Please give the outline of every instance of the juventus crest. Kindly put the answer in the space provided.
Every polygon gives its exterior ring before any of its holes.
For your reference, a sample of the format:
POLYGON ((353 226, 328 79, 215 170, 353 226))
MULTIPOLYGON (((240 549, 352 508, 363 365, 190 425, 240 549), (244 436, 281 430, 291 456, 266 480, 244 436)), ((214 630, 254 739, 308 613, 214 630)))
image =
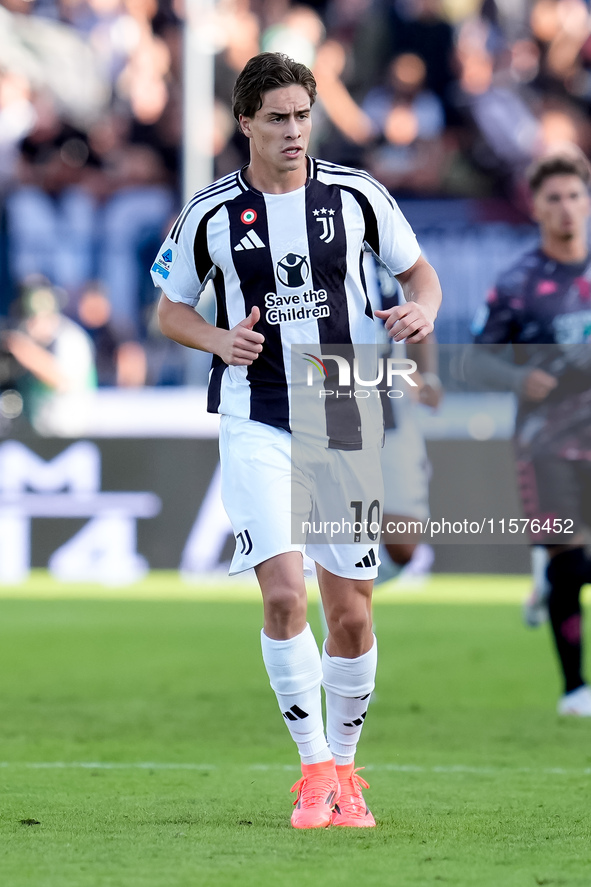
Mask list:
POLYGON ((316 221, 322 225, 322 231, 320 235, 320 240, 327 244, 333 240, 335 235, 334 224, 334 218, 335 210, 323 208, 319 210, 317 208, 313 211, 316 221))

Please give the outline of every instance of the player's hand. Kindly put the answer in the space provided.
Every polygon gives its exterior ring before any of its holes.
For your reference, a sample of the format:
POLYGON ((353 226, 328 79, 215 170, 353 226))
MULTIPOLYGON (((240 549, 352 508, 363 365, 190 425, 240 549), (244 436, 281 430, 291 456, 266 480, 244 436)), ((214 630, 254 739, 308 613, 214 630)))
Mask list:
POLYGON ((532 369, 524 380, 521 392, 526 399, 531 401, 538 402, 544 400, 557 385, 557 379, 553 376, 540 369, 532 369))
POLYGON ((255 305, 251 310, 249 316, 228 331, 223 341, 222 347, 218 350, 218 354, 227 365, 234 366, 250 366, 259 355, 262 350, 264 340, 264 336, 253 329, 256 324, 260 319, 260 309, 255 305))
POLYGON ((387 310, 377 310, 373 313, 383 320, 388 334, 394 341, 399 342, 407 340, 413 343, 421 341, 434 331, 433 323, 422 306, 414 301, 408 301, 403 304, 387 310))

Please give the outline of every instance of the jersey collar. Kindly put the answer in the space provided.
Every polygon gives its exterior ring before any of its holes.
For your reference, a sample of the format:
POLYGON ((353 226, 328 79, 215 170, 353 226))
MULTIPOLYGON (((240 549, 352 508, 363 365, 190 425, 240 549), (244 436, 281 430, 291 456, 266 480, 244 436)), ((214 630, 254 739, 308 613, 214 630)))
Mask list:
MULTIPOLYGON (((245 174, 248 168, 249 164, 245 164, 238 172, 237 177, 238 184, 244 192, 249 191, 258 194, 262 193, 249 184, 245 174)), ((316 177, 315 159, 306 154, 307 168, 307 177, 304 188, 308 186, 311 179, 316 177)))

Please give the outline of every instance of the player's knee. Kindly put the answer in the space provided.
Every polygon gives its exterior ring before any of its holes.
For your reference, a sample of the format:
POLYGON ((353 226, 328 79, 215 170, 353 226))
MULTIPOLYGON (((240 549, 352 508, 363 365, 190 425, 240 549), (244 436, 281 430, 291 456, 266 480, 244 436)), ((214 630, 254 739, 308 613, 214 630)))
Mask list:
POLYGON ((364 607, 359 607, 342 611, 334 616, 329 625, 329 630, 332 636, 342 644, 355 646, 360 643, 362 646, 368 632, 371 631, 372 624, 370 612, 364 607))
POLYGON ((288 587, 276 588, 266 591, 264 595, 264 600, 265 618, 284 625, 301 617, 306 611, 306 598, 299 589, 288 587))

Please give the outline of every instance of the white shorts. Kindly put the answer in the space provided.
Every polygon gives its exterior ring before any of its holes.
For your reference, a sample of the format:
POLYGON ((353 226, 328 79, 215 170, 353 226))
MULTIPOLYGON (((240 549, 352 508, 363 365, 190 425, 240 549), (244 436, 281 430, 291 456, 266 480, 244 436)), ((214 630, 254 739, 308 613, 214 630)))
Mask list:
POLYGON ((386 430, 384 447, 381 455, 384 484, 384 514, 409 517, 425 522, 429 517, 429 483, 430 467, 423 437, 414 414, 414 407, 410 406, 396 412, 397 427, 386 430))
POLYGON ((300 551, 330 572, 344 578, 374 579, 377 575, 379 534, 373 523, 381 521, 382 484, 378 450, 341 451, 315 447, 305 447, 305 465, 294 466, 292 459, 292 436, 284 430, 248 419, 222 415, 220 426, 221 495, 236 538, 236 548, 229 571, 231 575, 250 569, 270 558, 288 551, 300 551), (343 524, 342 532, 335 532, 336 522, 343 524), (325 533, 318 533, 319 524, 324 525, 325 533), (333 538, 338 542, 320 541, 333 538), (362 522, 355 520, 361 514, 362 522), (364 520, 369 512, 370 521, 364 520))

